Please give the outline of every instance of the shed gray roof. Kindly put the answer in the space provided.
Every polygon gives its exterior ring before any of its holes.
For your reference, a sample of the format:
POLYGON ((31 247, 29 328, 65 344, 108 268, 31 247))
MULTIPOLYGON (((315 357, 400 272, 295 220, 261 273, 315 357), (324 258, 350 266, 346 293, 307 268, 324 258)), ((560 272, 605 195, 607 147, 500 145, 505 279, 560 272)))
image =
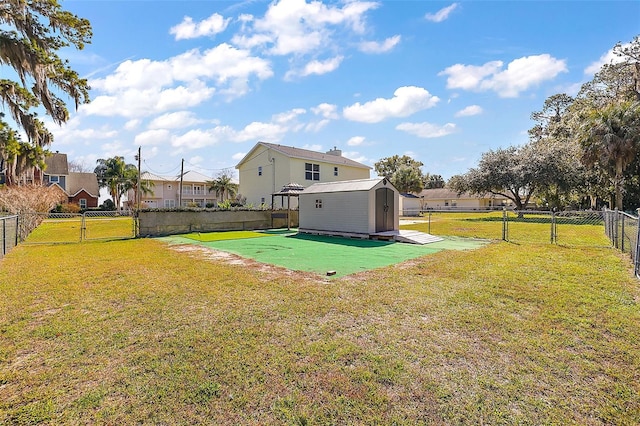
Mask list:
POLYGON ((43 174, 52 175, 69 175, 67 155, 68 154, 54 153, 50 156, 46 157, 45 161, 46 167, 43 174))
POLYGON ((66 181, 67 193, 72 197, 83 189, 93 197, 99 197, 99 189, 97 177, 95 173, 88 173, 70 172, 66 181))
MULTIPOLYGON (((324 193, 335 192, 344 192, 363 191, 367 191, 373 188, 384 179, 382 178, 375 178, 373 179, 366 179, 343 181, 319 183, 315 183, 304 190, 302 194, 324 193)), ((389 183, 387 184, 393 188, 393 186, 389 183)))
POLYGON ((328 163, 366 169, 370 170, 371 167, 347 158, 341 155, 324 153, 309 150, 305 149, 264 142, 258 142, 254 148, 240 161, 236 167, 237 168, 248 159, 256 148, 261 145, 267 148, 272 149, 288 157, 328 163))

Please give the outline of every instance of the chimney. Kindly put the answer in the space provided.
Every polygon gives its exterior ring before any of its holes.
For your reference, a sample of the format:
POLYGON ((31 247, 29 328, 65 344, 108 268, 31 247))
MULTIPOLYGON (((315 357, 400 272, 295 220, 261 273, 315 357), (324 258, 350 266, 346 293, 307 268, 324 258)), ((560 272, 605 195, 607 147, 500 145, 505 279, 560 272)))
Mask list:
POLYGON ((338 156, 342 156, 342 150, 338 149, 334 145, 334 148, 333 149, 326 152, 326 154, 338 156))

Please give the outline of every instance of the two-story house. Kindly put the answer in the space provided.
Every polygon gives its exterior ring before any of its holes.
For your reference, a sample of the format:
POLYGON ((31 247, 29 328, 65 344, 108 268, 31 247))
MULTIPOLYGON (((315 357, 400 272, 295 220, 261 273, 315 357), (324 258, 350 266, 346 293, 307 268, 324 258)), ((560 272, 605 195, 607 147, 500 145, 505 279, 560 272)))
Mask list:
MULTIPOLYGON (((335 148, 325 153, 287 146, 262 142, 258 142, 235 167, 239 172, 239 193, 246 198, 246 203, 256 205, 271 204, 273 194, 281 190, 283 186, 292 183, 296 183, 306 188, 314 183, 364 179, 369 179, 371 167, 354 161, 342 156, 342 151, 335 148)), ((273 201, 274 208, 285 207, 287 201, 276 197, 273 201)))
POLYGON ((46 185, 56 185, 62 189, 68 198, 68 202, 78 204, 82 209, 98 207, 99 197, 99 187, 97 177, 95 173, 74 172, 69 172, 67 154, 55 152, 45 159, 46 168, 42 172, 42 182, 46 185))
MULTIPOLYGON (((168 177, 156 175, 148 172, 143 172, 141 176, 141 181, 149 181, 152 192, 147 194, 142 193, 141 203, 143 208, 174 208, 178 206, 187 207, 191 206, 196 207, 216 207, 218 199, 215 192, 210 192, 207 182, 213 179, 195 171, 187 171, 182 174, 182 179, 178 176, 172 176, 168 177)), ((134 199, 133 194, 129 194, 129 199, 134 199)))

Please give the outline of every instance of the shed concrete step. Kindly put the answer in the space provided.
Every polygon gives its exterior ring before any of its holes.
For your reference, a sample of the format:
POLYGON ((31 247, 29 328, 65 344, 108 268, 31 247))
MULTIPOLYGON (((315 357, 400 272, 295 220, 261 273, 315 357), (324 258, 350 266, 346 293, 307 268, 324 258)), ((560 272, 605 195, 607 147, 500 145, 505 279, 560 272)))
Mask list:
POLYGON ((420 244, 422 245, 440 241, 443 241, 443 238, 435 236, 425 233, 419 231, 407 230, 400 230, 398 234, 394 238, 396 241, 415 244, 420 244))

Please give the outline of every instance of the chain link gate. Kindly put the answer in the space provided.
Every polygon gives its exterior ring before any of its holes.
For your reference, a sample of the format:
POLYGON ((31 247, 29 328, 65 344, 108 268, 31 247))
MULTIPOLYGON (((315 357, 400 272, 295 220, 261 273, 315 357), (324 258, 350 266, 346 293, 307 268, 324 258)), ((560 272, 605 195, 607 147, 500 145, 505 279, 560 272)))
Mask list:
POLYGON ((84 241, 111 240, 135 238, 137 229, 135 217, 122 215, 112 211, 88 211, 82 214, 68 213, 28 213, 20 216, 20 241, 24 244, 47 244, 78 243, 84 241))

